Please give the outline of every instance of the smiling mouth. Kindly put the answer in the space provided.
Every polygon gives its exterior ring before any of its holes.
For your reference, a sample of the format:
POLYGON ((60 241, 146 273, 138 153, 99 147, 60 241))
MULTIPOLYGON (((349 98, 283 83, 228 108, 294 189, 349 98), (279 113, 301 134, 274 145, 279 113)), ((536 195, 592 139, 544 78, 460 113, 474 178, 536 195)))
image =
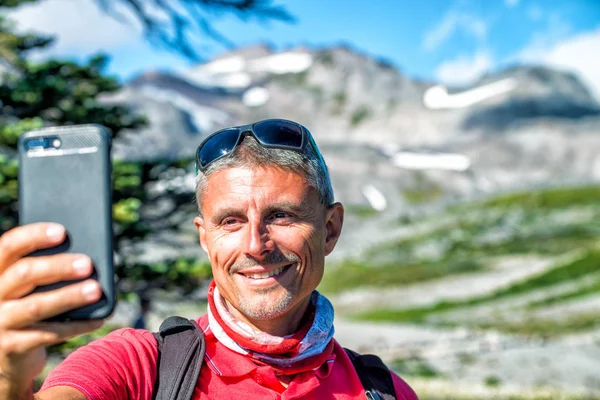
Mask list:
POLYGON ((280 274, 284 271, 288 269, 292 264, 289 264, 276 269, 271 271, 259 273, 246 274, 242 274, 246 277, 252 279, 264 279, 279 275, 280 274))

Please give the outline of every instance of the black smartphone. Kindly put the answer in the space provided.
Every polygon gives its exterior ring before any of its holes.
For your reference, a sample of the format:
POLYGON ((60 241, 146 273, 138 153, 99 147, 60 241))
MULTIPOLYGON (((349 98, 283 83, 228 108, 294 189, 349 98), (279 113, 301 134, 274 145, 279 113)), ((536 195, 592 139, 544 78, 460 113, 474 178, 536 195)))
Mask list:
MULTIPOLYGON (((110 316, 116 304, 114 283, 111 164, 110 150, 111 136, 105 127, 98 125, 80 125, 76 126, 53 127, 27 132, 20 137, 18 145, 19 157, 19 224, 23 225, 38 222, 58 222, 66 228, 67 238, 60 246, 33 252, 31 256, 49 255, 65 252, 87 254, 91 259, 95 270, 91 277, 100 283, 103 293, 102 298, 96 303, 50 318, 55 321, 99 319, 110 316)), ((55 289, 78 281, 68 281, 38 287, 34 291, 46 291, 55 289)))

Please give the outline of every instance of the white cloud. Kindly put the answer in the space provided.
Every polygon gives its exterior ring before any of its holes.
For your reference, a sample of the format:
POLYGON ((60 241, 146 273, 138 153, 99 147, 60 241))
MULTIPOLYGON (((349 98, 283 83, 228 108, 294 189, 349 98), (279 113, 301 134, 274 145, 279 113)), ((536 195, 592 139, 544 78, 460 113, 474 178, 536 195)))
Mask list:
POLYGON ((549 65, 553 67, 574 72, 589 86, 596 98, 600 101, 600 26, 594 30, 577 34, 568 38, 557 41, 550 45, 546 44, 545 46, 539 43, 532 43, 520 52, 518 59, 523 62, 549 65))
POLYGON ((426 51, 432 51, 436 49, 453 35, 457 30, 462 30, 468 33, 481 42, 487 35, 487 23, 483 20, 467 13, 461 13, 450 10, 442 19, 437 26, 426 34, 423 41, 423 46, 426 51))
POLYGON ((519 4, 519 0, 505 0, 504 2, 507 7, 511 8, 519 4))
POLYGON ((488 52, 484 50, 480 50, 470 58, 465 56, 460 56, 455 59, 446 61, 437 67, 435 71, 435 75, 437 79, 445 84, 459 86, 469 84, 490 70, 493 64, 493 60, 488 52))
POLYGON ((118 9, 119 13, 125 17, 127 22, 120 22, 109 16, 99 9, 95 1, 89 0, 48 0, 36 4, 23 6, 10 13, 9 17, 15 20, 19 31, 32 31, 52 35, 56 38, 54 45, 48 52, 54 55, 70 55, 78 53, 88 54, 102 50, 107 51, 117 48, 137 43, 141 40, 140 29, 126 9, 118 9))
POLYGON ((535 62, 540 57, 547 53, 548 50, 557 43, 566 40, 572 36, 572 29, 569 23, 567 23, 558 13, 553 13, 547 16, 547 24, 546 29, 533 34, 531 39, 524 49, 520 51, 519 61, 535 62))

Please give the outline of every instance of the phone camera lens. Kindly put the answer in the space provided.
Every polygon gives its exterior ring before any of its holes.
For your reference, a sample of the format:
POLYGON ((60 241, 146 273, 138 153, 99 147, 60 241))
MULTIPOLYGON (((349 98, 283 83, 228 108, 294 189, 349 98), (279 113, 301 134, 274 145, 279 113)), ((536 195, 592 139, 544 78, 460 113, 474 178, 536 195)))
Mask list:
POLYGON ((46 139, 44 138, 33 138, 29 140, 25 143, 27 151, 36 151, 43 150, 46 146, 46 139))

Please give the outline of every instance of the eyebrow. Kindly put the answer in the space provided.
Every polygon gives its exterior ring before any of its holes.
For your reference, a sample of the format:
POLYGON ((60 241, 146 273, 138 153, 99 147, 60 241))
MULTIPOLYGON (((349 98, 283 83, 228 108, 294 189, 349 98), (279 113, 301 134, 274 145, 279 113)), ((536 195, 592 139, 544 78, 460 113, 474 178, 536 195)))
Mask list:
POLYGON ((210 217, 210 220, 212 224, 217 225, 226 217, 240 217, 244 216, 244 214, 240 209, 232 207, 225 207, 227 208, 220 209, 214 214, 210 217))
MULTIPOLYGON (((305 203, 298 204, 284 201, 282 202, 275 203, 266 207, 264 214, 268 215, 278 211, 287 211, 298 215, 303 218, 307 218, 316 215, 315 210, 309 208, 305 206, 305 203)), ((246 213, 241 210, 241 209, 233 207, 226 207, 217 211, 216 211, 210 219, 213 224, 219 224, 225 217, 245 217, 246 213)))

